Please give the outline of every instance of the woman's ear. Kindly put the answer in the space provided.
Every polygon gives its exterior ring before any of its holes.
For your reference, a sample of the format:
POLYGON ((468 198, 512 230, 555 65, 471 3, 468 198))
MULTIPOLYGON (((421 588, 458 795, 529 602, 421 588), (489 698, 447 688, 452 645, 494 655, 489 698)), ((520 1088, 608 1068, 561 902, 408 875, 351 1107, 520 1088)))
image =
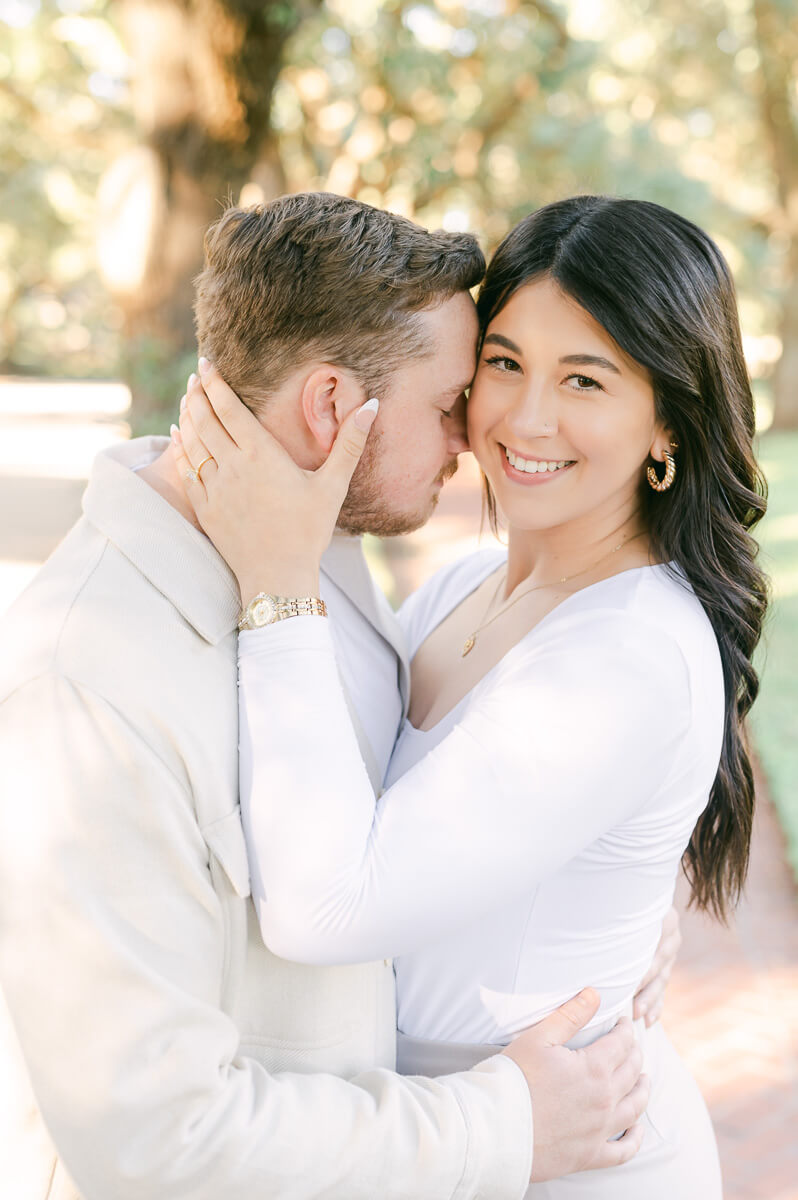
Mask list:
POLYGON ((303 385, 301 396, 302 413, 311 436, 326 458, 337 436, 341 423, 352 410, 362 404, 365 397, 365 391, 348 371, 330 364, 322 364, 313 369, 303 385))
POLYGON ((649 454, 655 461, 664 462, 666 453, 673 455, 678 448, 678 440, 671 429, 665 428, 661 428, 657 433, 652 443, 649 454))

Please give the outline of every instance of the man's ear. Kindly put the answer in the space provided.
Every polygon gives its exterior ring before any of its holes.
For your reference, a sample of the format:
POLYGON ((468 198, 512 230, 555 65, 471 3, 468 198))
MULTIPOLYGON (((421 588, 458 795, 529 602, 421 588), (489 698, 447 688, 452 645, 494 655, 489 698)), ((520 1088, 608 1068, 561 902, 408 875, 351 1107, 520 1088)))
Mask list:
POLYGON ((321 364, 312 371, 305 381, 300 398, 303 415, 309 432, 326 458, 337 436, 340 425, 349 413, 364 402, 365 391, 348 370, 329 364, 321 364))

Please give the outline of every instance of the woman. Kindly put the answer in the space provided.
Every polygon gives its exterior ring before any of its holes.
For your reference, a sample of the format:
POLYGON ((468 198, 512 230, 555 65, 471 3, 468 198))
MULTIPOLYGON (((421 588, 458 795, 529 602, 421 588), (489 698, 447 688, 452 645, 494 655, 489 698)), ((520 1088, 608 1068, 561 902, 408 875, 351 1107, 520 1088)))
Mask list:
MULTIPOLYGON (((765 613, 766 591, 749 531, 765 509, 752 449, 754 420, 731 279, 715 243, 691 223, 653 204, 583 196, 549 206, 523 220, 497 250, 478 298, 483 343, 468 405, 468 439, 486 477, 490 510, 500 511, 508 530, 507 553, 479 553, 439 574, 407 603, 402 614, 413 658, 413 705, 376 804, 340 692, 326 621, 285 621, 241 637, 241 701, 253 740, 253 762, 241 766, 251 780, 258 866, 268 885, 264 933, 273 951, 307 961, 348 962, 396 955, 401 1060, 410 1073, 455 1069, 487 1056, 591 979, 603 997, 592 1038, 624 1015, 652 954, 683 854, 697 904, 723 916, 737 898, 746 871, 754 788, 741 724, 758 690, 751 659, 765 613), (259 789, 258 761, 268 763, 269 785, 259 789), (281 699, 278 711, 265 701, 276 681, 281 699)), ((631 1165, 531 1186, 530 1197, 721 1196, 712 1130, 697 1090, 658 1026, 640 1033, 652 1085, 643 1149, 631 1165)), ((274 513, 294 512, 294 525, 277 536, 268 511, 245 535, 224 526, 223 500, 201 519, 240 578, 260 552, 265 579, 287 596, 315 594, 319 554, 338 508, 318 514, 319 496, 305 478, 294 494, 275 497, 274 513)))

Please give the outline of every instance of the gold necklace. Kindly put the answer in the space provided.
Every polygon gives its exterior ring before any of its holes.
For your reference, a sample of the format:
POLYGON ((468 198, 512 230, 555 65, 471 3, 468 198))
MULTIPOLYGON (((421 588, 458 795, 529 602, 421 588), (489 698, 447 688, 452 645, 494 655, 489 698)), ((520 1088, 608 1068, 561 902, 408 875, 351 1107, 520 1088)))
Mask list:
POLYGON ((624 539, 610 551, 581 571, 543 584, 534 585, 514 598, 489 619, 485 619, 498 594, 501 587, 501 579, 489 602, 482 622, 465 641, 461 653, 461 657, 466 657, 475 646, 478 634, 509 610, 516 602, 535 591, 544 589, 552 586, 556 583, 563 584, 581 576, 592 570, 632 540, 642 536, 641 532, 624 539))

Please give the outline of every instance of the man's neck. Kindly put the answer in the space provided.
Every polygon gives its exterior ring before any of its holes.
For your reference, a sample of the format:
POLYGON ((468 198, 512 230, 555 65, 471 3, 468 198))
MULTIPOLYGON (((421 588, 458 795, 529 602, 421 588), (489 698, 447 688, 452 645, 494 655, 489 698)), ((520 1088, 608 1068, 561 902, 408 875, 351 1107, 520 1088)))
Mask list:
POLYGON ((197 519, 186 497, 180 476, 175 464, 173 448, 170 444, 164 452, 150 464, 138 471, 138 475, 157 492, 191 524, 196 528, 201 529, 197 519))

